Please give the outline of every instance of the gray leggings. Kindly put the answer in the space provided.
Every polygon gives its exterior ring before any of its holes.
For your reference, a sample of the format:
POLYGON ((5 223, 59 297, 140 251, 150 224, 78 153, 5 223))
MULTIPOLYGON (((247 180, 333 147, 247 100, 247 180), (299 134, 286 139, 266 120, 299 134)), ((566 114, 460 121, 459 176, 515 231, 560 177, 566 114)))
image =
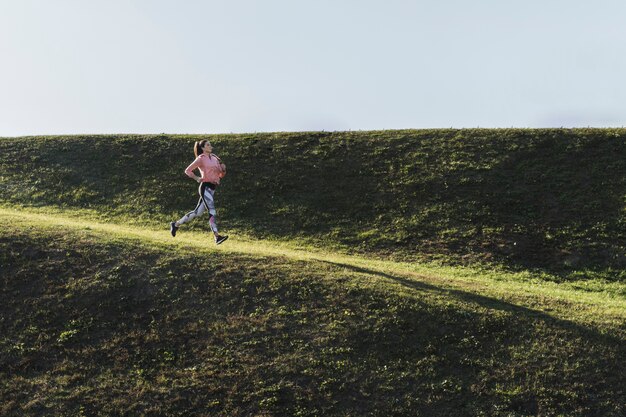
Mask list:
POLYGON ((214 233, 218 233, 218 230, 216 220, 216 213, 214 201, 214 197, 215 189, 211 189, 209 185, 211 183, 202 182, 199 188, 200 197, 196 208, 192 211, 184 215, 178 222, 179 226, 201 215, 206 211, 209 213, 209 225, 214 233))

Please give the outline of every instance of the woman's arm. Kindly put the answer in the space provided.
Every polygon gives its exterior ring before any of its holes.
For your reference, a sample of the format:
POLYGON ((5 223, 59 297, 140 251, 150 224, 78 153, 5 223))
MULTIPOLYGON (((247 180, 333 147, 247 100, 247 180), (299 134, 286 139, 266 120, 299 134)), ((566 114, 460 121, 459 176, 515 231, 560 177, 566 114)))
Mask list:
POLYGON ((213 154, 211 155, 213 156, 218 160, 221 171, 218 175, 219 175, 220 178, 223 178, 226 174, 226 168, 225 164, 223 164, 221 160, 217 155, 213 154))
POLYGON ((196 182, 200 182, 201 178, 201 177, 196 176, 193 171, 194 170, 199 166, 200 162, 200 158, 198 157, 184 170, 185 174, 196 181, 196 182))

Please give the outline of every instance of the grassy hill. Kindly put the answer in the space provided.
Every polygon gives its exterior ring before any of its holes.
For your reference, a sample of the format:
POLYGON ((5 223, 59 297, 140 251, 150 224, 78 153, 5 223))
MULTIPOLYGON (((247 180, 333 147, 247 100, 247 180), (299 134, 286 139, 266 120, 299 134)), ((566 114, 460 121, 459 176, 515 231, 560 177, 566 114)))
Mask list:
MULTIPOLYGON (((361 132, 318 132, 208 136, 230 170, 217 196, 222 229, 258 238, 299 240, 319 247, 328 245, 347 252, 369 253, 410 261, 436 261, 455 264, 485 263, 543 270, 568 280, 594 276, 622 280, 626 262, 626 129, 494 130, 480 129, 361 132)), ((160 135, 156 136, 94 136, 7 138, 0 140, 0 201, 29 206, 89 209, 96 218, 162 226, 195 206, 196 186, 182 172, 193 158, 192 143, 200 136, 160 135)))
POLYGON ((179 246, 164 237, 149 239, 108 232, 76 226, 29 222, 17 216, 4 217, 9 225, 0 239, 3 268, 0 347, 1 415, 229 415, 329 415, 518 416, 527 415, 618 416, 624 413, 625 338, 623 298, 619 314, 593 311, 587 303, 552 299, 549 294, 528 299, 518 292, 498 298, 477 294, 475 288, 455 288, 426 275, 417 280, 395 270, 383 273, 376 268, 336 262, 332 257, 305 261, 278 256, 253 256, 207 249, 199 235, 179 246))
POLYGON ((209 137, 230 170, 217 194, 220 227, 234 237, 221 247, 210 245, 207 225, 197 220, 173 239, 166 224, 195 206, 197 186, 184 176, 196 136, 187 135, 0 138, 0 373, 0 415, 19 416, 55 415, 234 416, 260 415, 577 416, 621 416, 626 414, 626 300, 625 263, 626 129, 526 130, 506 129, 215 135, 209 137))

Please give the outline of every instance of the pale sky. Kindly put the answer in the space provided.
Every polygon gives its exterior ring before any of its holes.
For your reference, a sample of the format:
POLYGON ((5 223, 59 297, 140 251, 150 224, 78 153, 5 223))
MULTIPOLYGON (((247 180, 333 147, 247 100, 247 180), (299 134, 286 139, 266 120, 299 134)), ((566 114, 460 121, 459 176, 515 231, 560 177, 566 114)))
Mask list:
POLYGON ((122 133, 201 133, 473 127, 622 127, 626 123, 626 0, 262 0, 0 0, 0 136, 43 134, 122 133))

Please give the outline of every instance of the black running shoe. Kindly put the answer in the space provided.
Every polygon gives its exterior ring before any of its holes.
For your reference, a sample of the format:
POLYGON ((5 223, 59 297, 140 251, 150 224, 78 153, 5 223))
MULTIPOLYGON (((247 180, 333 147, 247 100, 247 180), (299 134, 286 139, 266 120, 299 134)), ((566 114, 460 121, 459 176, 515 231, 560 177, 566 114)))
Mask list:
POLYGON ((229 236, 222 236, 218 235, 215 240, 215 243, 218 245, 222 243, 229 238, 227 237, 229 236))
POLYGON ((179 227, 178 228, 175 224, 175 222, 171 222, 170 225, 170 231, 172 236, 175 237, 176 235, 176 233, 179 227))

